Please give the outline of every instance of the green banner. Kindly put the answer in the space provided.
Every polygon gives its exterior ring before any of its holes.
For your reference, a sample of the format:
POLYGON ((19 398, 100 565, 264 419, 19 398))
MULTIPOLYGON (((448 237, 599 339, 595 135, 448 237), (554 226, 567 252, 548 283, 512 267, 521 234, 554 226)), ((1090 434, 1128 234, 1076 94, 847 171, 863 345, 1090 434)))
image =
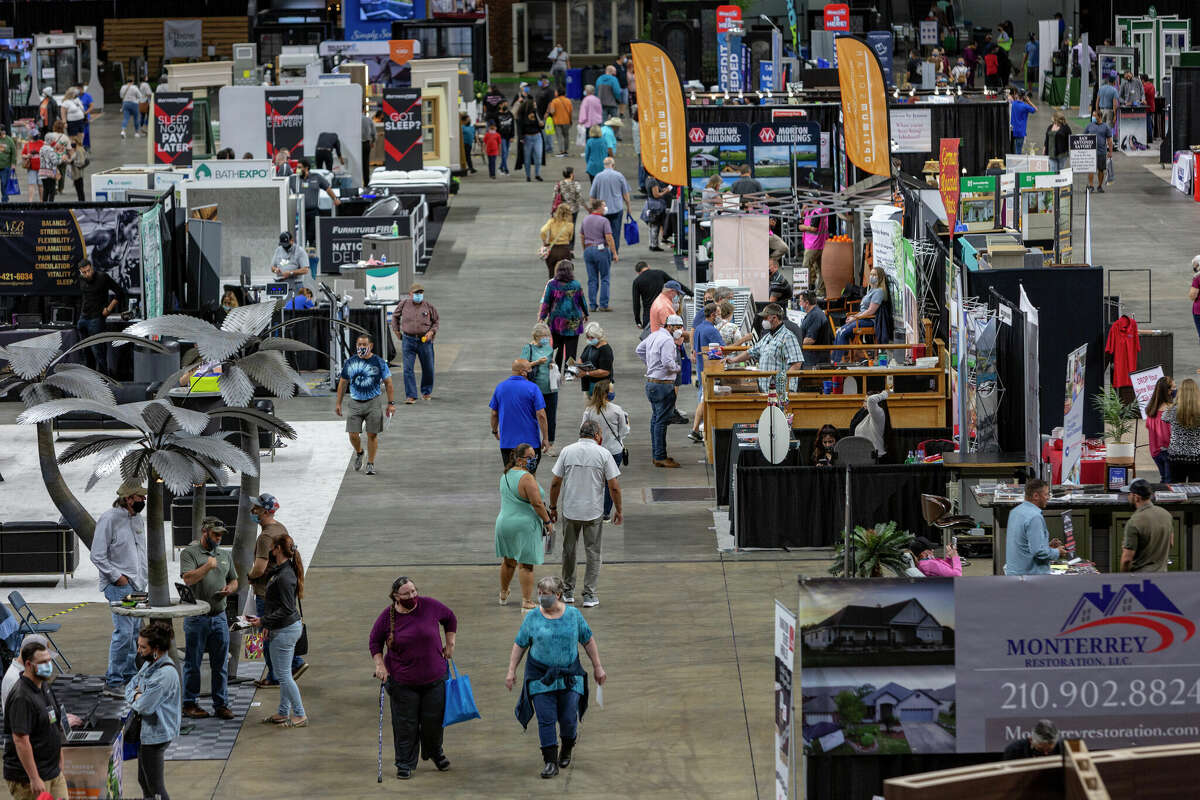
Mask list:
POLYGON ((160 211, 157 205, 140 214, 139 221, 143 290, 144 313, 147 320, 163 315, 163 274, 161 234, 159 217, 160 211))
POLYGON ((978 176, 976 177, 964 177, 960 183, 960 192, 964 194, 969 193, 994 193, 996 190, 996 176, 978 176))

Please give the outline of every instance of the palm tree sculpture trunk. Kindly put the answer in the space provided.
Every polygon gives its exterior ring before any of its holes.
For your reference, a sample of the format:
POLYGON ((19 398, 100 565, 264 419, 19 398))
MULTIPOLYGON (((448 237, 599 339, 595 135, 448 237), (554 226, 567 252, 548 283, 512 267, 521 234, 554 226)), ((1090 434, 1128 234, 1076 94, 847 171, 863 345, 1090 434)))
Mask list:
POLYGON ((57 461, 53 439, 52 423, 48 421, 36 424, 39 464, 42 477, 52 501, 60 512, 68 525, 73 528, 83 545, 90 550, 94 534, 95 521, 78 500, 66 483, 57 461))
MULTIPOLYGON (((254 475, 241 472, 239 508, 232 547, 232 558, 238 574, 237 608, 239 613, 244 613, 250 590, 249 572, 254 561, 254 545, 257 538, 257 523, 251 514, 250 500, 260 494, 260 481, 258 476, 260 465, 259 426, 250 421, 244 419, 241 423, 243 448, 255 466, 254 475)), ((239 630, 230 634, 230 659, 229 676, 236 677, 242 649, 243 633, 239 630)))
POLYGON ((149 603, 152 607, 171 606, 171 601, 169 589, 163 518, 164 488, 155 470, 150 467, 148 476, 146 516, 147 538, 147 552, 149 587, 149 603))

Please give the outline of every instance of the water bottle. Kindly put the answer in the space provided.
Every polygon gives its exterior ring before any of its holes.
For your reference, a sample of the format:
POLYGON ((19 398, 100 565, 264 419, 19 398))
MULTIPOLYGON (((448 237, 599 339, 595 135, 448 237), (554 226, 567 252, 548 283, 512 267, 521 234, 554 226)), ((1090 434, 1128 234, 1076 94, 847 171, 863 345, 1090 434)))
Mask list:
POLYGON ((923 463, 925 459, 925 452, 922 446, 918 448, 916 452, 917 456, 917 463, 923 463))
POLYGON ((398 224, 394 220, 391 226, 391 236, 395 237, 399 236, 398 224))
POLYGON ((914 464, 915 458, 914 451, 910 450, 908 452, 905 464, 914 464))

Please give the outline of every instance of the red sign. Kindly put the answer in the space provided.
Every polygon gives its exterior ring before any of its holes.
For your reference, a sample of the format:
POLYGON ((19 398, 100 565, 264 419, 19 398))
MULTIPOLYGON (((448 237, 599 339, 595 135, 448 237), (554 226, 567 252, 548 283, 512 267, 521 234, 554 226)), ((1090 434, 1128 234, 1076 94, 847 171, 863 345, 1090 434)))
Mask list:
POLYGON ((824 7, 824 30, 829 31, 840 31, 849 32, 850 28, 850 20, 849 22, 850 10, 849 5, 844 3, 837 3, 835 4, 829 4, 824 7))
POLYGON ((774 141, 776 137, 775 129, 764 127, 759 132, 759 138, 764 143, 770 143, 774 141))
POLYGON ((804 118, 808 116, 807 111, 803 109, 778 109, 772 108, 772 121, 776 121, 781 119, 804 118))
POLYGON ((717 7, 716 12, 717 34, 729 33, 733 28, 740 30, 742 26, 741 8, 737 6, 727 5, 717 7))
POLYGON ((694 127, 689 130, 688 137, 694 143, 702 143, 705 139, 705 132, 703 128, 698 127, 694 127))
POLYGON ((957 223, 957 215, 960 191, 959 148, 961 139, 955 138, 942 138, 940 142, 939 175, 939 189, 941 198, 947 214, 947 219, 952 239, 957 223))

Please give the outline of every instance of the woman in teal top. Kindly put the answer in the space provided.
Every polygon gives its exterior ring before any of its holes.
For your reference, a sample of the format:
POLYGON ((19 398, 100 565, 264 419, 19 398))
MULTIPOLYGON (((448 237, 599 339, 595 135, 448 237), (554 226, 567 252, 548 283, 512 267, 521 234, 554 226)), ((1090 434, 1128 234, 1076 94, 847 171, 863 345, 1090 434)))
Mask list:
POLYGON ((542 539, 544 528, 550 524, 550 515, 544 504, 544 495, 529 469, 536 466, 536 454, 532 445, 523 442, 512 450, 500 481, 501 509, 495 524, 495 554, 501 558, 499 604, 506 605, 514 572, 518 572, 522 595, 522 607, 527 610, 535 608, 533 597, 533 565, 542 564, 544 559, 542 539))
POLYGON ((558 390, 557 384, 552 387, 550 381, 550 365, 554 350, 549 326, 543 322, 539 322, 534 325, 531 335, 531 342, 523 348, 520 357, 529 361, 532 368, 528 377, 536 383, 543 396, 547 421, 547 436, 550 446, 542 455, 555 456, 554 445, 556 429, 558 390))
POLYGON ((560 577, 544 577, 537 583, 539 608, 527 614, 515 639, 506 680, 506 687, 511 691, 516 681, 516 668, 528 649, 521 699, 516 710, 518 719, 524 727, 536 713, 541 748, 545 765, 540 777, 550 778, 557 774, 559 767, 568 767, 577 736, 577 724, 587 709, 588 695, 586 676, 579 661, 578 648, 582 644, 592 664, 594 677, 598 685, 604 685, 607 676, 601 664, 596 641, 588 624, 578 609, 563 603, 564 584, 560 577), (561 753, 556 743, 559 731, 562 737, 561 753))
POLYGON ((593 125, 589 130, 584 153, 587 173, 592 180, 604 169, 604 159, 609 155, 608 146, 603 137, 601 126, 593 125))

